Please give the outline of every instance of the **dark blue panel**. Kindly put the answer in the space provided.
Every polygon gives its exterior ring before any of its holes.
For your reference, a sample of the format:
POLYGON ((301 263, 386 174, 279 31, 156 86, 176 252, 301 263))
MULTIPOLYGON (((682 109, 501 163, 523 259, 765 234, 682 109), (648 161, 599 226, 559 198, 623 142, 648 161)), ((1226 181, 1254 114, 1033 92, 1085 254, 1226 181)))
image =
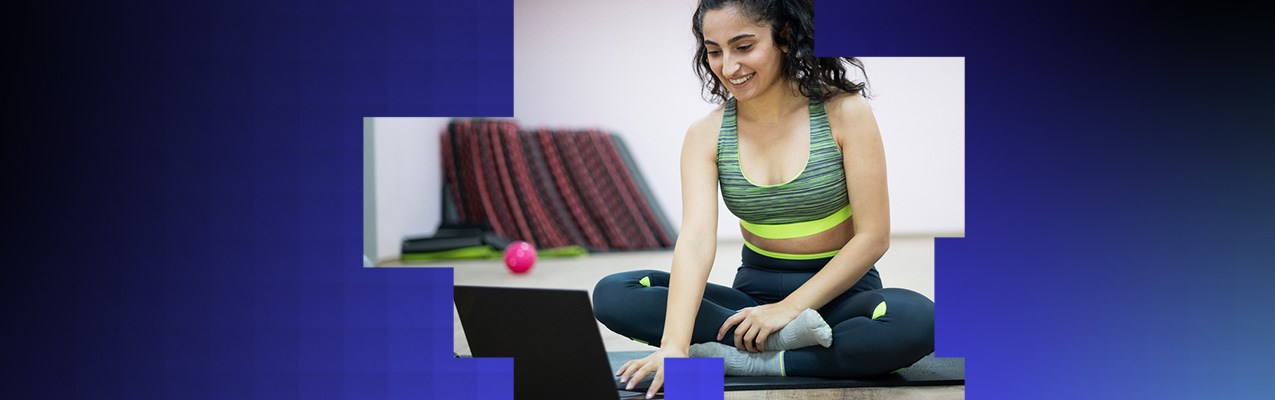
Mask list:
POLYGON ((1270 250, 1275 184, 1269 106, 1271 62, 1255 10, 1225 13, 1175 2, 1020 2, 992 1, 830 2, 819 2, 817 50, 821 55, 962 56, 966 59, 967 161, 966 238, 936 241, 937 346, 939 355, 966 357, 970 398, 1261 398, 1270 395, 1275 347, 1265 338, 1275 327, 1275 292, 1265 289, 1275 276, 1270 250))
MULTIPOLYGON (((0 295, 7 321, 6 383, 2 398, 511 398, 511 360, 451 360, 450 273, 445 270, 364 270, 359 267, 362 116, 509 116, 512 112, 512 1, 354 2, 44 3, 12 7, 6 14, 10 104, 3 162, 6 186, 5 241, 9 264, 0 295)), ((967 63, 967 238, 937 242, 938 351, 943 355, 967 357, 971 398, 1262 398, 1272 392, 1273 268, 1270 227, 1275 226, 1272 143, 1270 28, 1255 8, 1208 9, 1179 2, 819 2, 817 50, 824 55, 964 56, 967 63)))

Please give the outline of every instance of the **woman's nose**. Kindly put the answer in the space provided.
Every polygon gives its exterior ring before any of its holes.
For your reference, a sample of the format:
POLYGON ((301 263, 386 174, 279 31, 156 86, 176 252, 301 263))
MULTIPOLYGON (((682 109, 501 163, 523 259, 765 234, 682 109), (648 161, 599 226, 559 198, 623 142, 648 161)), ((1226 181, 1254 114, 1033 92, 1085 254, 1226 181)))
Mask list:
POLYGON ((727 55, 723 61, 723 66, 722 75, 728 78, 732 76, 738 71, 739 67, 738 63, 728 56, 727 55))

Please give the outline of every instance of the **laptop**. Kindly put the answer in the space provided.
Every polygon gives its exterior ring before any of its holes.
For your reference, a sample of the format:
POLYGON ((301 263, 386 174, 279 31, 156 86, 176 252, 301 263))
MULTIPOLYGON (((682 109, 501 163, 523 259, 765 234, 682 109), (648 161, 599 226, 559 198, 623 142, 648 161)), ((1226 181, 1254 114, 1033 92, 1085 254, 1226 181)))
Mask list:
POLYGON ((454 302, 472 353, 474 357, 505 357, 514 359, 514 393, 516 399, 643 399, 651 378, 647 377, 634 391, 625 391, 612 370, 600 335, 587 292, 583 290, 538 289, 520 288, 464 286, 456 285, 454 289, 454 302))

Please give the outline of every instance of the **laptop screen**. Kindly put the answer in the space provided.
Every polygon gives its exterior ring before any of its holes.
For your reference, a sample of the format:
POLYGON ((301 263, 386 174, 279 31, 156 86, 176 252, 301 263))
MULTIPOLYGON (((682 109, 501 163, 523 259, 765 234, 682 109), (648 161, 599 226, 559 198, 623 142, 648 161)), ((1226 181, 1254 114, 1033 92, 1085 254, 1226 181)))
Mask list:
POLYGON ((558 398, 615 398, 619 396, 587 292, 582 290, 571 290, 454 286, 454 302, 474 357, 510 357, 514 359, 514 396, 519 399, 558 398))

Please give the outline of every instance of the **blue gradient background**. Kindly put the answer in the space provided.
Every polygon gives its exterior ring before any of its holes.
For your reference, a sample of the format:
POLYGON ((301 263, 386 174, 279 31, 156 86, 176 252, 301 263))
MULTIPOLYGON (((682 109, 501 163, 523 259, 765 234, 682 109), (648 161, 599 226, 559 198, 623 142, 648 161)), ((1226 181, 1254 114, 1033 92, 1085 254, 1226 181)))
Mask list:
POLYGON ((1270 398, 1275 392, 1273 355, 1275 258, 1271 254, 1275 191, 1271 101, 1264 99, 1272 84, 1269 45, 1261 43, 1254 10, 1236 8, 1223 15, 1196 5, 1128 2, 918 2, 828 3, 818 10, 819 52, 824 55, 964 55, 967 67, 967 237, 936 240, 937 355, 967 357, 967 393, 970 398, 1074 399, 1079 398, 1270 398), (836 23, 837 15, 853 15, 858 23, 836 23), (831 25, 844 40, 826 40, 831 25))
MULTIPOLYGON (((6 273, 0 288, 6 319, 3 398, 509 398, 512 393, 510 360, 451 360, 450 271, 360 269, 362 116, 506 116, 512 113, 512 1, 470 2, 224 2, 180 6, 159 2, 20 5, 5 14, 11 106, 4 152, 6 273)), ((1230 5, 1224 12, 1182 2, 1030 2, 984 1, 823 2, 816 11, 820 55, 967 57, 967 238, 937 240, 938 352, 966 358, 970 398, 1267 398, 1272 393, 1275 260, 1270 254, 1275 198, 1269 42, 1269 30, 1257 11, 1230 5)))

